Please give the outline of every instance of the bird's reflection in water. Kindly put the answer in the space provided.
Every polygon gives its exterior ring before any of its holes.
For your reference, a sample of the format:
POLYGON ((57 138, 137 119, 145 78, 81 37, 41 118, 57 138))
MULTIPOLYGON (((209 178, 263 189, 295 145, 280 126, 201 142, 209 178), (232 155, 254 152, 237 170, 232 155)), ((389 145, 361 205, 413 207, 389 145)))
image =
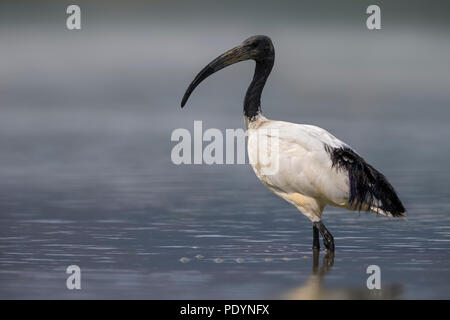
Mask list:
POLYGON ((402 292, 402 285, 398 284, 382 285, 382 289, 378 290, 370 290, 366 288, 366 284, 364 283, 362 288, 326 288, 324 285, 324 277, 332 268, 334 264, 334 252, 326 252, 323 258, 322 265, 319 269, 319 260, 320 252, 317 250, 313 250, 313 262, 312 273, 306 282, 300 286, 290 290, 281 297, 282 299, 299 300, 307 300, 336 299, 340 300, 347 299, 400 299, 402 292))

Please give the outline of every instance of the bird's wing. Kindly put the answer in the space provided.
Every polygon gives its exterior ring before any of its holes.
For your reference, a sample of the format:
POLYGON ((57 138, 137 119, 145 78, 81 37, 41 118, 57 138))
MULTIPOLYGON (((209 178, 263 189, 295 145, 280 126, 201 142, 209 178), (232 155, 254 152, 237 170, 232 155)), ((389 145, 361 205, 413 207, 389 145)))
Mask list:
POLYGON ((327 146, 325 148, 330 157, 332 162, 332 166, 335 170, 344 172, 348 175, 349 181, 350 196, 348 202, 352 209, 357 210, 363 210, 375 212, 392 217, 405 217, 405 209, 394 189, 385 176, 369 164, 351 148, 347 147, 336 148, 327 146))
POLYGON ((302 125, 279 121, 270 121, 270 129, 278 129, 279 141, 279 172, 271 177, 266 177, 267 182, 288 192, 297 192, 310 197, 321 200, 324 204, 328 204, 346 207, 353 210, 368 210, 391 216, 403 216, 405 210, 392 187, 384 176, 367 163, 350 147, 325 130, 316 126, 308 125, 302 125))

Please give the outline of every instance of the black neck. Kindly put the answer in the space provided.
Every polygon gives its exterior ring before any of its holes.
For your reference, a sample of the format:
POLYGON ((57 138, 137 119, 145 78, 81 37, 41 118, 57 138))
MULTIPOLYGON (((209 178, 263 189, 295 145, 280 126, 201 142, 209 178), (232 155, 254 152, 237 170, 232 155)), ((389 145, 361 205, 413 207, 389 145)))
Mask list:
POLYGON ((261 111, 261 105, 260 100, 263 88, 270 73, 272 69, 274 62, 274 58, 270 58, 260 61, 256 61, 255 73, 252 81, 247 91, 244 101, 244 115, 252 121, 261 111))

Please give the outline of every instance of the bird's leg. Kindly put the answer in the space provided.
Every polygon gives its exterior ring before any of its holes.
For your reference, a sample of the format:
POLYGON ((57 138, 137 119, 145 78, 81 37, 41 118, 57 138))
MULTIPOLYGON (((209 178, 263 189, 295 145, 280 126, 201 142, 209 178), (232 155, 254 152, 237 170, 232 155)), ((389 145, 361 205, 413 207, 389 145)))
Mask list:
POLYGON ((319 256, 320 254, 319 250, 313 250, 313 274, 317 274, 317 273, 319 269, 319 256))
POLYGON ((313 224, 313 250, 316 251, 320 250, 319 234, 319 230, 316 225, 313 224))
POLYGON ((334 239, 330 232, 327 230, 325 226, 321 221, 318 221, 313 223, 318 229, 322 236, 324 245, 328 251, 334 252, 335 247, 334 244, 334 239))

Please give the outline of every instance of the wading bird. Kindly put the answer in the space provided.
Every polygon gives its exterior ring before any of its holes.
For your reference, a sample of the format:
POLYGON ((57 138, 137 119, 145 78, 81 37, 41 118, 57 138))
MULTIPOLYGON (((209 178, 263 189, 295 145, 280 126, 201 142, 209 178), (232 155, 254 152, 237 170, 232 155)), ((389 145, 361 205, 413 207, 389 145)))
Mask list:
POLYGON ((319 231, 322 236, 324 245, 328 251, 334 251, 334 238, 322 222, 323 209, 328 205, 344 208, 355 211, 369 211, 392 217, 405 217, 405 209, 392 186, 383 175, 370 165, 350 147, 323 129, 316 126, 270 120, 262 116, 260 98, 265 84, 274 64, 274 49, 271 38, 260 35, 248 38, 243 43, 219 56, 200 71, 186 91, 180 106, 184 107, 193 90, 206 78, 216 72, 232 64, 251 59, 256 62, 253 80, 247 90, 244 101, 244 117, 247 131, 248 155, 255 174, 272 192, 292 204, 313 223, 313 249, 319 249, 319 231), (270 159, 272 150, 270 143, 264 144, 258 143, 258 139, 265 136, 269 142, 272 137, 270 132, 277 132, 277 168, 275 172, 265 173, 264 166, 258 159, 263 155, 270 159))

